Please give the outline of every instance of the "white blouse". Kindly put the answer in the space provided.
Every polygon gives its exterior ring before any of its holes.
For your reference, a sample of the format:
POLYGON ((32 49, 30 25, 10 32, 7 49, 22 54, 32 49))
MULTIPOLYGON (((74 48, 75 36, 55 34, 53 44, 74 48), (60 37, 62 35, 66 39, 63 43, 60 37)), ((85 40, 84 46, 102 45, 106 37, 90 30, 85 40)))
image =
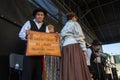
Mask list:
POLYGON ((86 61, 88 66, 92 65, 90 63, 90 61, 92 52, 90 48, 87 48, 86 51, 86 61))
POLYGON ((69 20, 65 25, 62 30, 61 33, 61 46, 66 46, 70 44, 80 43, 80 45, 82 49, 82 50, 86 50, 85 40, 84 42, 85 37, 81 28, 81 27, 78 22, 75 22, 71 20, 69 20))
MULTIPOLYGON (((23 40, 28 40, 26 38, 26 34, 27 30, 30 30, 31 26, 30 21, 27 21, 23 26, 19 33, 19 37, 23 40)), ((34 21, 38 29, 40 29, 43 23, 44 22, 40 23, 38 23, 34 20, 36 19, 32 20, 34 21)), ((46 28, 46 32, 49 32, 48 29, 47 25, 46 28)))

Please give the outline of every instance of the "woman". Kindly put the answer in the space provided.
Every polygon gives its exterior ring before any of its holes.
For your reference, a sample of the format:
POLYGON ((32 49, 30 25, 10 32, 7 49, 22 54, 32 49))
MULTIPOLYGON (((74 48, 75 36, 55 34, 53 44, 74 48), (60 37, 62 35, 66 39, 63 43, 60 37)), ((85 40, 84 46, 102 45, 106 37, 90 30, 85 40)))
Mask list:
POLYGON ((85 38, 81 28, 78 22, 76 22, 77 20, 77 18, 75 14, 71 12, 67 14, 67 17, 68 21, 63 28, 61 32, 61 41, 62 45, 61 43, 62 49, 61 64, 61 80, 91 80, 90 75, 85 59, 85 56, 86 52, 85 54, 86 48, 84 38, 85 38))
MULTIPOLYGON (((59 80, 59 72, 57 71, 59 68, 59 57, 53 56, 44 56, 44 60, 45 66, 44 70, 45 70, 44 76, 44 80, 59 80)), ((50 24, 46 27, 48 27, 48 33, 55 33, 54 28, 54 26, 50 24)))

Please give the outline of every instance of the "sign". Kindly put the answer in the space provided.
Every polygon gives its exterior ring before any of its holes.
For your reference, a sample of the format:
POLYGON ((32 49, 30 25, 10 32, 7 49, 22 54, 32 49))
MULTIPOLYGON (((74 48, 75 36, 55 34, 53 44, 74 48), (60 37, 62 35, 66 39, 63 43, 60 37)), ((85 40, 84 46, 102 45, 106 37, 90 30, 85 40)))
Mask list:
POLYGON ((27 50, 26 55, 29 56, 46 56, 44 55, 53 56, 61 56, 60 51, 60 41, 59 34, 57 33, 48 33, 40 32, 30 31, 31 30, 27 31, 27 34, 29 34, 27 38, 28 38, 27 46, 27 50))

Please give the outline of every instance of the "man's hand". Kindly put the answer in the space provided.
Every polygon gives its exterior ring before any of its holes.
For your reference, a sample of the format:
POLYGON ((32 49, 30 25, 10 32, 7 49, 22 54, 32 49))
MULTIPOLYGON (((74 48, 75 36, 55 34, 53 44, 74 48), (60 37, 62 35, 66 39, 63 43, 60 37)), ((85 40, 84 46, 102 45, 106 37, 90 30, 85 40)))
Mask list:
POLYGON ((26 40, 28 38, 30 34, 30 30, 27 30, 26 33, 26 40))
POLYGON ((26 33, 26 35, 29 35, 30 34, 30 30, 27 30, 26 33))
POLYGON ((97 57, 101 56, 101 54, 97 53, 96 54, 97 57))

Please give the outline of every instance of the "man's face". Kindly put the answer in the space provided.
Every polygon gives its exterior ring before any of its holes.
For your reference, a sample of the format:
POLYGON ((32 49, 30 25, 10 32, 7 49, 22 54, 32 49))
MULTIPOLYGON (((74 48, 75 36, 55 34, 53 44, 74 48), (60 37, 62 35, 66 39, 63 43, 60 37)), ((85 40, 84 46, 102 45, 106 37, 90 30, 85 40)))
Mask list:
POLYGON ((37 12, 36 16, 35 17, 36 21, 39 23, 43 22, 45 16, 43 12, 37 12))
POLYGON ((94 49, 96 50, 99 50, 100 48, 100 46, 98 45, 94 45, 94 49))

